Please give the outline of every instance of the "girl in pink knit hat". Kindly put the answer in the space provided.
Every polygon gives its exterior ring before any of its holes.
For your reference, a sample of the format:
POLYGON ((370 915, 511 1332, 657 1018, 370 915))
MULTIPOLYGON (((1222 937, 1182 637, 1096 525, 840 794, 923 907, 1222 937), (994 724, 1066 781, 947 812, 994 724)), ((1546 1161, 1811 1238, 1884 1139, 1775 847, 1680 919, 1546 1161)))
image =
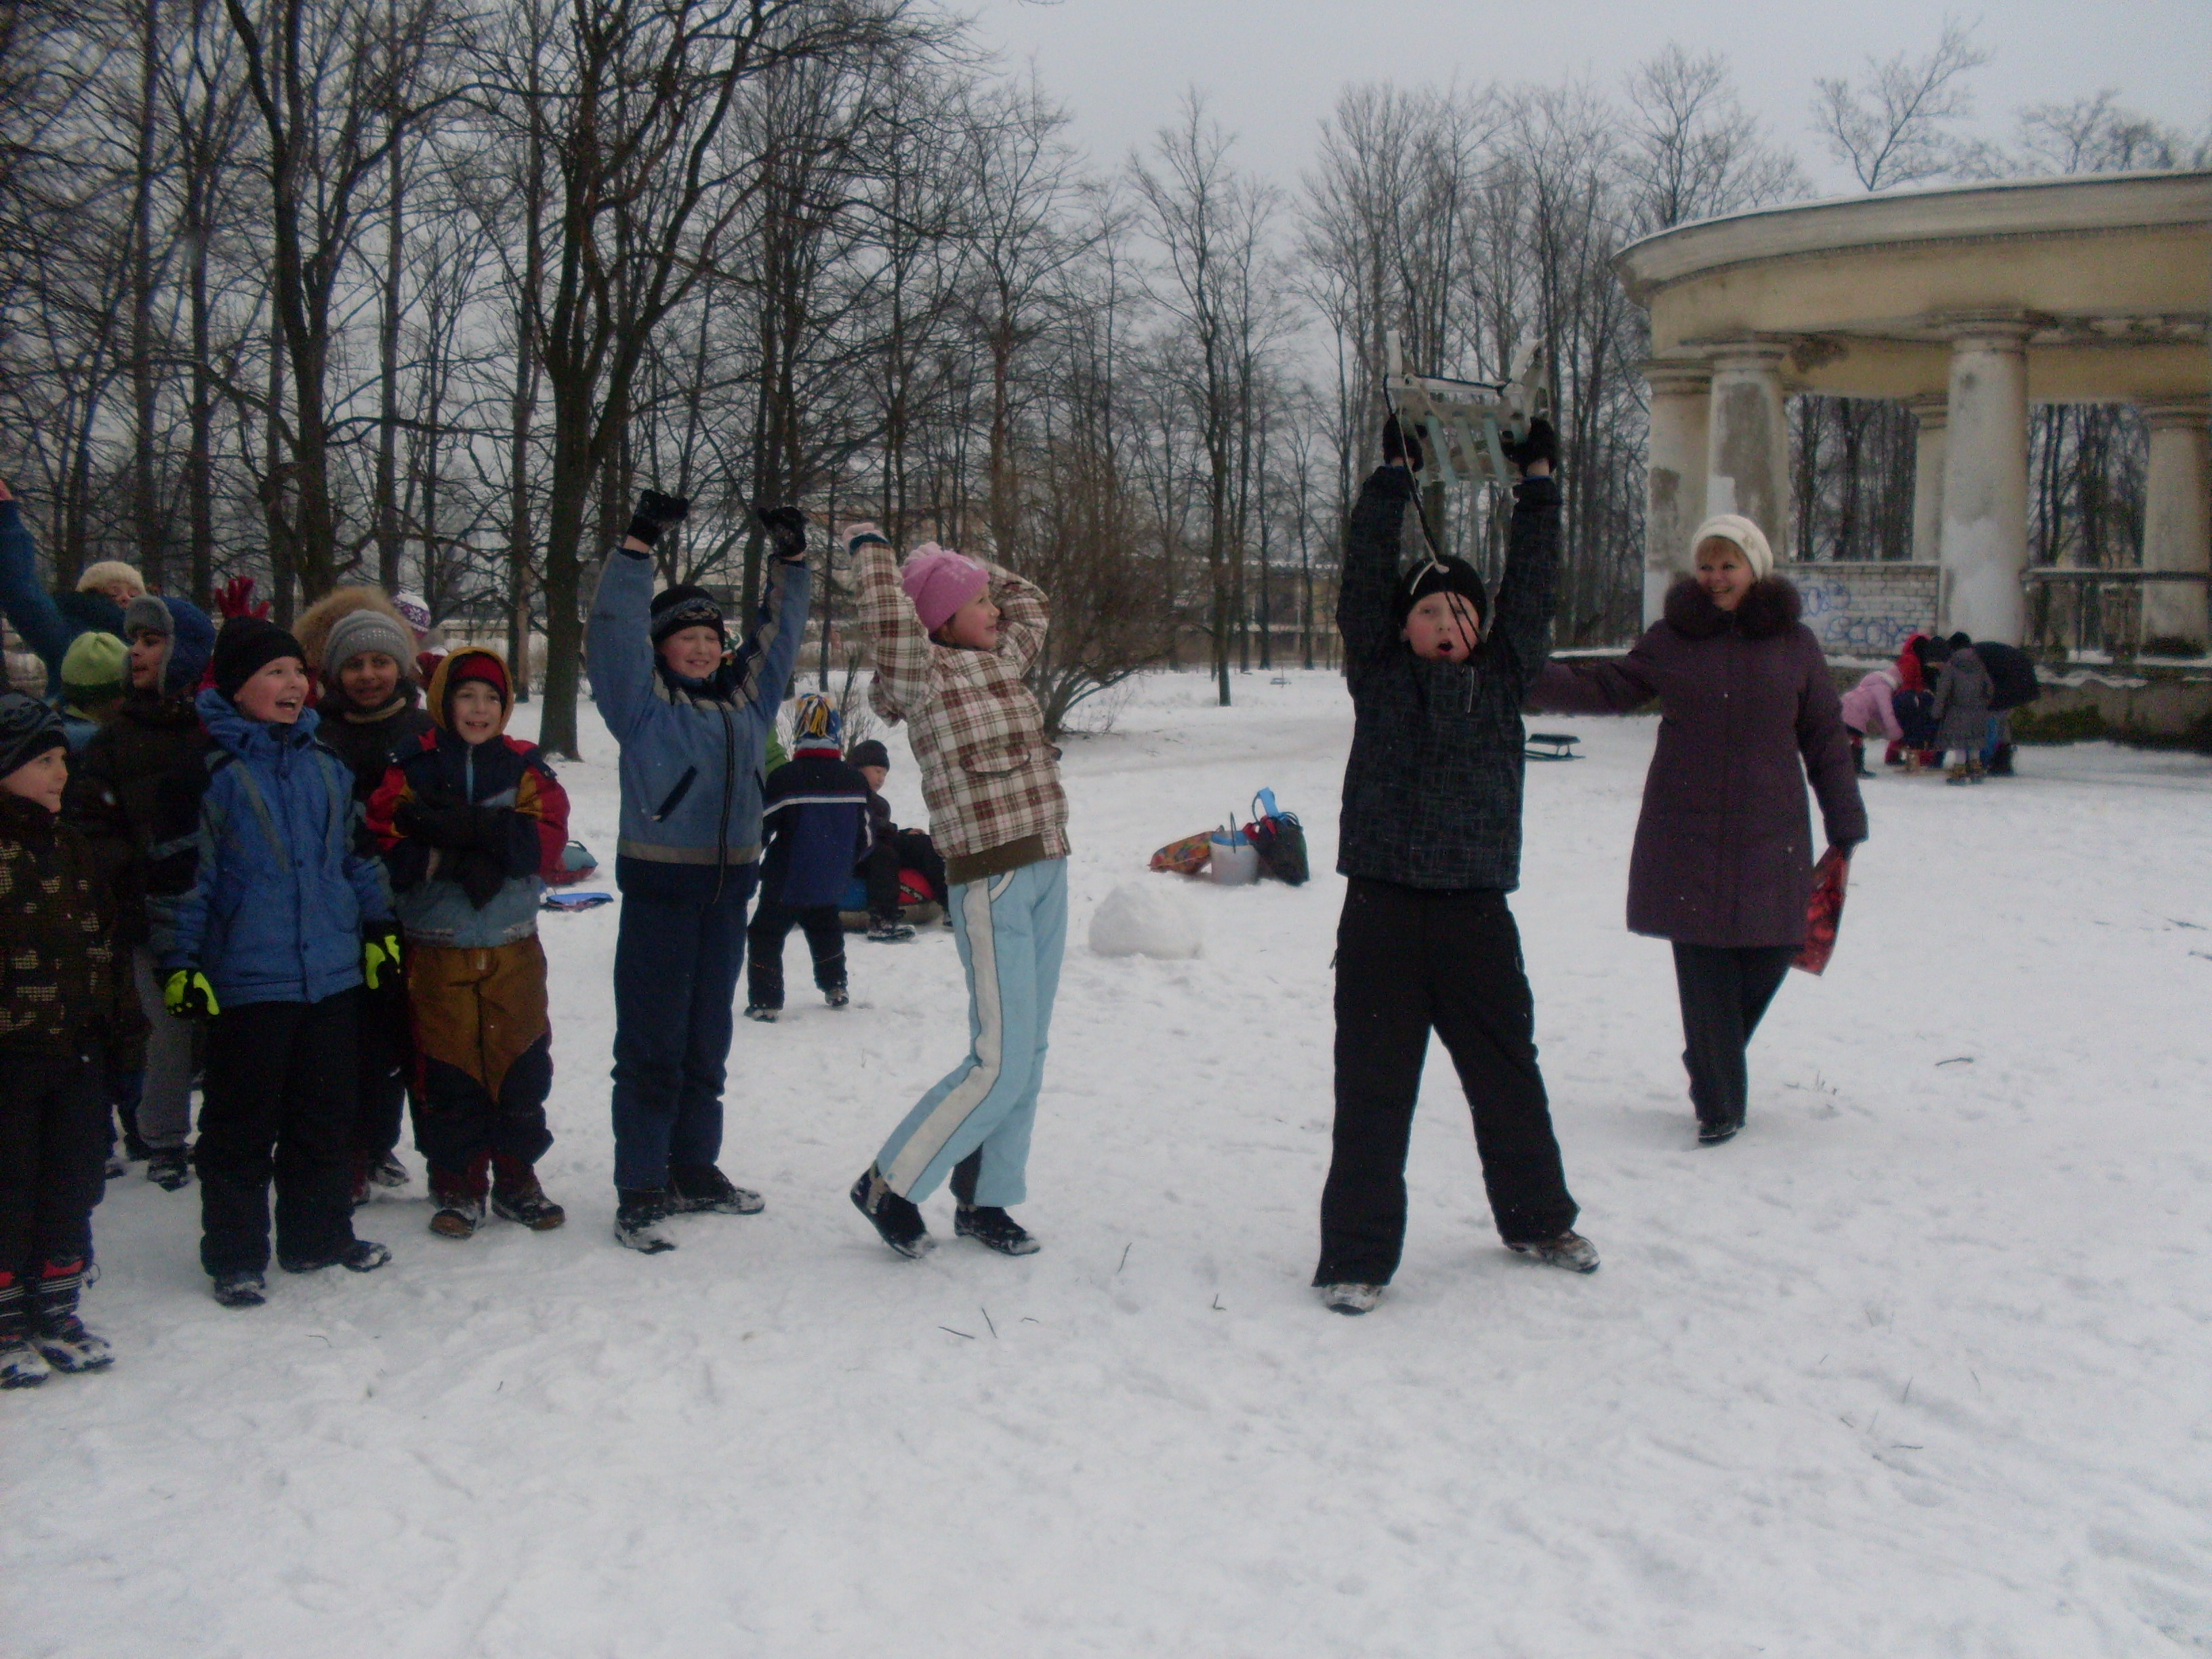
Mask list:
POLYGON ((1037 1243, 1006 1211, 1025 1196, 1025 1165, 1066 930, 1066 805, 1040 709, 1024 678, 1042 647, 1049 620, 1046 595, 1010 570, 928 543, 914 550, 901 568, 887 540, 870 524, 842 532, 858 567, 860 616, 876 659, 870 704, 888 722, 907 721, 931 817, 931 832, 946 861, 949 909, 970 994, 970 1052, 912 1107, 852 1190, 852 1198, 891 1249, 912 1258, 932 1246, 917 1203, 950 1176, 957 1200, 956 1232, 1008 1255, 1034 1253, 1037 1243))

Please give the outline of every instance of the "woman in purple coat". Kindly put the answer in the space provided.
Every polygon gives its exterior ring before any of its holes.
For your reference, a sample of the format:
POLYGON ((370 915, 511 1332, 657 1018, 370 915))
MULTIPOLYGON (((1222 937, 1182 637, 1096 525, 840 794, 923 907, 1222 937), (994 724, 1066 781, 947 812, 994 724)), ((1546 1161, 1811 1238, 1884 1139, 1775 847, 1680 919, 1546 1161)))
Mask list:
POLYGON ((1814 860, 1805 787, 1808 776, 1820 805, 1828 843, 1847 855, 1868 832, 1837 694, 1818 638, 1801 623, 1796 590, 1774 574, 1766 538, 1748 519, 1724 514, 1706 520, 1693 539, 1697 572, 1673 586, 1660 620, 1620 661, 1550 662, 1529 694, 1529 707, 1549 711, 1622 714, 1657 700, 1662 717, 1647 781, 1631 866, 1627 921, 1632 931, 1673 941, 1686 1047, 1684 1056, 1704 1145, 1728 1141, 1743 1125, 1747 1097, 1746 1046, 1805 938, 1814 860))

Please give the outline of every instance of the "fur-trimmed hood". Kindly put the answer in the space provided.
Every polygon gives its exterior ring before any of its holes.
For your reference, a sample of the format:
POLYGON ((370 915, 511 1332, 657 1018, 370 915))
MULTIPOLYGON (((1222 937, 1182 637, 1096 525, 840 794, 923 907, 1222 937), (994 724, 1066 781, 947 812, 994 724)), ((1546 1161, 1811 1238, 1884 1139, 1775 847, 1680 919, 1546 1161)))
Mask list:
POLYGON ((1802 603, 1794 585, 1783 576, 1767 576, 1754 582, 1733 613, 1717 606, 1694 578, 1686 576, 1678 580, 1668 592, 1663 614, 1667 623, 1686 639, 1699 640, 1713 637, 1734 625, 1748 639, 1762 640, 1784 634, 1801 620, 1802 603))
MULTIPOLYGON (((331 630, 342 617, 360 610, 373 610, 388 617, 409 640, 416 637, 415 632, 383 590, 366 584, 337 587, 301 612, 291 629, 305 653, 309 672, 319 676, 325 666, 325 657, 331 630)), ((403 676, 411 676, 414 667, 411 659, 400 660, 403 676)))

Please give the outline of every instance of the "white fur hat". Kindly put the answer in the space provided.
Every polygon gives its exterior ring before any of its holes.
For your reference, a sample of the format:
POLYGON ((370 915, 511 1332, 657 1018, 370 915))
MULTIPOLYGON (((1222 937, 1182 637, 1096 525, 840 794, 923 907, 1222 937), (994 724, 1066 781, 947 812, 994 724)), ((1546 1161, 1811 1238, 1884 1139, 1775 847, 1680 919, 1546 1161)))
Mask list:
POLYGON ((1756 580, 1764 580, 1772 574, 1774 562, 1771 549, 1763 532, 1751 520, 1735 514, 1718 514, 1707 518, 1698 528, 1690 541, 1691 563, 1694 567, 1696 550, 1708 538, 1719 538, 1733 544, 1741 551, 1756 580))

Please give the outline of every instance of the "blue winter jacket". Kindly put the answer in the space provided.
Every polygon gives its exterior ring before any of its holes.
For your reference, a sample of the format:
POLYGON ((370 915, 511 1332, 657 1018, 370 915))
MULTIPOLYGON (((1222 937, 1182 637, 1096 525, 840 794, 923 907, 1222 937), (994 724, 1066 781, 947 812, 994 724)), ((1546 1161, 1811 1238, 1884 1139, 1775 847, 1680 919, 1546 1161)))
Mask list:
POLYGON ((363 851, 352 773, 315 735, 319 718, 311 708, 290 726, 252 720, 212 689, 200 692, 196 706, 217 748, 209 757, 210 778, 201 801, 196 881, 179 902, 173 941, 164 962, 165 970, 197 965, 208 975, 220 1006, 274 1001, 316 1002, 361 984, 363 921, 389 921, 394 910, 381 859, 363 851))
POLYGON ((724 868, 753 863, 760 854, 763 756, 801 644, 811 590, 805 564, 770 559, 754 629, 711 680, 687 684, 661 672, 649 634, 654 572, 651 559, 619 551, 605 561, 590 618, 586 661, 596 706, 620 746, 621 802, 617 880, 626 892, 647 884, 666 896, 709 896, 719 889, 724 868))
POLYGON ((48 669, 47 696, 59 696, 61 664, 70 645, 82 633, 95 629, 121 635, 123 611, 103 594, 70 592, 58 597, 47 592, 38 578, 36 543, 23 519, 18 501, 0 501, 0 610, 48 669))
POLYGON ((855 867, 872 846, 868 782, 832 748, 815 750, 801 747, 793 759, 767 775, 763 819, 766 849, 761 883, 762 902, 798 909, 839 904, 851 886, 855 867))

